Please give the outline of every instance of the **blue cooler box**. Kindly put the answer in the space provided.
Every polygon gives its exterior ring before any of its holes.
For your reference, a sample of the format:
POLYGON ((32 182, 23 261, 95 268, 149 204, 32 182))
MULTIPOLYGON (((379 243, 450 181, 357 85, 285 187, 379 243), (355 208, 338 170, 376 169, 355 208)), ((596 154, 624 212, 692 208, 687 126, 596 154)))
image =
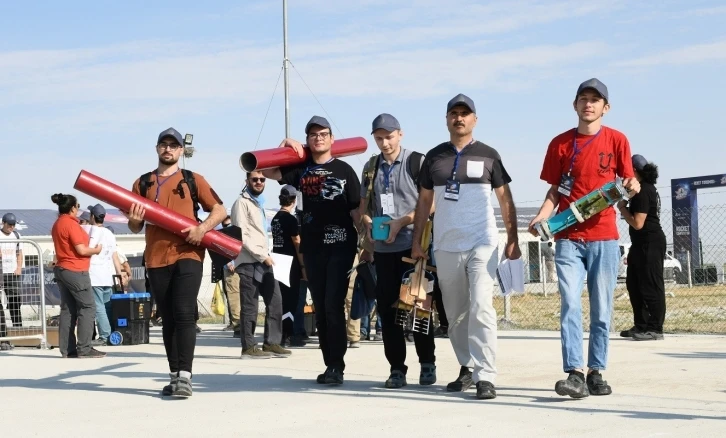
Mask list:
POLYGON ((149 344, 149 333, 151 310, 151 298, 149 293, 145 292, 136 292, 138 293, 116 294, 111 294, 111 307, 112 311, 111 324, 113 332, 109 338, 109 342, 113 345, 126 345, 149 344))

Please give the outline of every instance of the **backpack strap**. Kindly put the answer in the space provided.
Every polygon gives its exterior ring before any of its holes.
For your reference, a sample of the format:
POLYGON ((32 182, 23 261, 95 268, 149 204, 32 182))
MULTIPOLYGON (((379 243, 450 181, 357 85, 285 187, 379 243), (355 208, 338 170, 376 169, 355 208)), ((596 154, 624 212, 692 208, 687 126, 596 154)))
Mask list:
POLYGON ((185 182, 189 189, 191 198, 193 205, 193 210, 194 216, 198 223, 202 223, 198 216, 199 204, 197 187, 193 172, 187 169, 181 169, 183 180, 179 183, 177 188, 180 196, 183 200, 185 196, 182 188, 180 183, 185 182))
POLYGON ((380 153, 375 155, 371 156, 367 164, 367 169, 365 175, 367 188, 365 206, 366 204, 366 213, 371 215, 373 210, 372 203, 374 200, 374 192, 375 180, 377 176, 378 169, 380 161, 380 153))
POLYGON ((418 178, 426 155, 416 151, 412 151, 408 158, 407 163, 407 172, 414 182, 417 187, 418 185, 418 178), (413 165, 417 163, 419 165, 413 165))
POLYGON ((140 176, 139 181, 139 186, 140 196, 145 198, 146 196, 147 191, 149 187, 154 184, 151 180, 151 178, 152 172, 148 172, 140 176))

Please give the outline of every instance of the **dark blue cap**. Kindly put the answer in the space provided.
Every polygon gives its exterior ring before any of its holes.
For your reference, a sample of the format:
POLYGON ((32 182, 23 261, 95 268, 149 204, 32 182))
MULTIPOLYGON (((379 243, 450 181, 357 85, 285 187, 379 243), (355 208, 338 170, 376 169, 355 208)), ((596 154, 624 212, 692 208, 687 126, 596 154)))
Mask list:
POLYGON ((10 225, 15 225, 16 223, 16 218, 14 214, 12 213, 6 213, 2 218, 2 222, 7 224, 10 225))
POLYGON ((100 204, 96 204, 95 206, 88 206, 87 210, 88 209, 91 215, 98 218, 102 218, 106 216, 106 211, 104 207, 100 204))
POLYGON ((595 91, 607 102, 609 102, 608 90, 606 86, 599 80, 595 78, 592 78, 580 84, 577 91, 576 97, 580 95, 585 89, 591 89, 595 91))
POLYGON ((648 163, 648 161, 641 155, 637 154, 632 156, 632 164, 634 168, 634 169, 639 171, 643 169, 648 163))
POLYGON ((163 138, 167 137, 171 137, 175 139, 179 145, 184 145, 183 138, 181 134, 176 130, 175 129, 171 127, 161 132, 158 137, 157 144, 160 143, 163 138))
POLYGON ((309 132, 309 131, 312 126, 319 126, 321 127, 330 129, 332 133, 332 129, 329 123, 326 118, 318 116, 313 116, 307 124, 305 128, 305 132, 306 136, 309 132))
POLYGON ((371 135, 378 129, 383 129, 390 132, 401 129, 398 121, 395 117, 391 115, 386 113, 382 113, 373 120, 372 124, 372 128, 371 135))
POLYGON ((452 110, 452 108, 458 105, 462 105, 468 107, 472 113, 476 113, 474 102, 467 96, 463 94, 459 94, 453 98, 448 102, 447 107, 447 113, 452 110))

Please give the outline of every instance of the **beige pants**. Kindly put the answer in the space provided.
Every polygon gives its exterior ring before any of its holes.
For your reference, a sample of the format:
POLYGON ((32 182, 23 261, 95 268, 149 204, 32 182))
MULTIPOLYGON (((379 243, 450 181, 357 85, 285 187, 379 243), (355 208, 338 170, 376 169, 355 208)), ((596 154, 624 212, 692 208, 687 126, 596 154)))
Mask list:
MULTIPOLYGON (((348 289, 345 301, 345 309, 347 317, 347 324, 346 328, 347 334, 347 338, 349 342, 360 342, 360 319, 356 320, 352 320, 350 317, 351 313, 352 300, 355 282, 357 275, 356 271, 353 271, 350 278, 348 289)), ((358 262, 358 255, 356 255, 353 265, 354 267, 358 262)))
POLYGON ((235 272, 231 272, 225 268, 223 269, 225 286, 227 293, 227 298, 231 316, 231 324, 237 327, 240 323, 240 308, 241 310, 239 275, 235 272))

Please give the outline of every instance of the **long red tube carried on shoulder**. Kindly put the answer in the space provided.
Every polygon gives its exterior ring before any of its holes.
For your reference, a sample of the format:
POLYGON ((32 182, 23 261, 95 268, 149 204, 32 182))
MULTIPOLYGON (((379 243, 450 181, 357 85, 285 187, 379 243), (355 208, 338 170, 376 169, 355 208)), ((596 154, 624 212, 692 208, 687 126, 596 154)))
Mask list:
MULTIPOLYGON (((186 217, 172 210, 86 171, 82 170, 79 174, 74 185, 75 189, 126 212, 130 210, 131 205, 135 203, 143 205, 145 209, 144 220, 182 237, 187 237, 187 233, 181 231, 189 227, 198 225, 196 220, 186 217)), ((209 230, 204 236, 201 242, 201 246, 230 258, 235 258, 240 252, 242 248, 242 242, 234 238, 221 233, 215 230, 209 230)))
MULTIPOLYGON (((292 148, 288 147, 278 147, 276 148, 268 149, 243 153, 240 158, 240 167, 248 172, 278 167, 282 167, 291 166, 304 163, 310 158, 309 147, 304 147, 304 157, 300 158, 292 148)), ((350 138, 336 139, 331 146, 331 153, 333 157, 338 158, 352 155, 361 154, 367 150, 367 142, 365 138, 361 137, 354 137, 350 138)))

